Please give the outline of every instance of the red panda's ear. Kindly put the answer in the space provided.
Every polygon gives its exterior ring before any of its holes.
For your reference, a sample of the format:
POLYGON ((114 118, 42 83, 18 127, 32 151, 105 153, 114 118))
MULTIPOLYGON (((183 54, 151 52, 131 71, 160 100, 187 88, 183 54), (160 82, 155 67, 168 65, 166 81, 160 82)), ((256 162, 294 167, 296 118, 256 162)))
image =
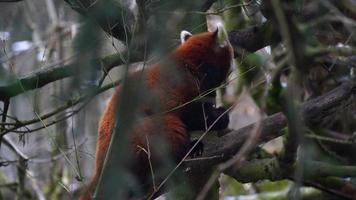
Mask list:
POLYGON ((229 44, 229 41, 228 36, 226 31, 221 23, 218 23, 216 27, 216 29, 213 33, 213 37, 214 37, 217 44, 220 48, 223 48, 229 44))
POLYGON ((213 36, 215 39, 218 35, 219 30, 219 26, 217 26, 215 31, 213 32, 213 36))
POLYGON ((182 44, 188 40, 192 35, 190 32, 183 30, 183 32, 182 30, 180 34, 181 44, 182 44))

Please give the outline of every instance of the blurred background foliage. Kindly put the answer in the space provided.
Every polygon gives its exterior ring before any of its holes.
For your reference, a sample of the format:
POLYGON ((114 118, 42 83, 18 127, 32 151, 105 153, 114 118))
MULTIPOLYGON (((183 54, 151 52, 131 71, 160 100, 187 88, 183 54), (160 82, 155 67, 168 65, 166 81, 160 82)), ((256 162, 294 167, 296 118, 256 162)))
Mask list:
MULTIPOLYGON (((0 112, 3 117, 0 128, 0 199, 68 199, 77 198, 80 191, 92 176, 98 122, 101 114, 113 89, 127 73, 139 70, 165 56, 180 43, 179 34, 182 29, 195 33, 214 30, 216 23, 223 23, 228 32, 235 54, 233 70, 226 83, 218 91, 218 104, 227 108, 231 106, 229 130, 237 130, 282 111, 287 118, 288 128, 277 131, 279 136, 257 142, 260 138, 253 138, 257 143, 244 159, 251 168, 243 168, 246 163, 239 163, 240 170, 253 175, 219 173, 217 190, 208 199, 219 196, 219 199, 353 199, 356 195, 355 137, 356 129, 355 80, 356 58, 356 0, 287 0, 206 0, 202 1, 184 0, 177 1, 133 0, 66 0, 62 1, 46 0, 0 1, 0 99, 3 103, 0 112), (306 102, 329 92, 343 84, 351 85, 350 93, 345 101, 335 103, 330 99, 331 109, 315 114, 315 120, 303 121, 299 112, 306 102)), ((179 199, 192 185, 187 184, 171 193, 172 199, 179 199)), ((124 178, 115 180, 115 186, 123 188, 129 185, 124 178)), ((207 182, 211 174, 205 174, 201 182, 207 182)), ((131 98, 127 99, 131 106, 136 107, 131 98)), ((209 136, 204 139, 209 149, 209 136)), ((120 158, 125 160, 125 153, 121 152, 120 158)), ((179 179, 180 183, 188 180, 179 179)), ((197 194, 189 194, 190 198, 197 194)))

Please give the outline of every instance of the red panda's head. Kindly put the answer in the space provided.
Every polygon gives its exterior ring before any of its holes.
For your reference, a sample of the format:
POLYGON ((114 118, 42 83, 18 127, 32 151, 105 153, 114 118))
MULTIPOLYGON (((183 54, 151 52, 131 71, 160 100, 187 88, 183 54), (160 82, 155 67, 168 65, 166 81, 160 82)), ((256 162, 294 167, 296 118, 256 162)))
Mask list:
POLYGON ((174 58, 181 62, 186 67, 193 72, 193 73, 200 81, 203 90, 212 88, 217 86, 223 82, 226 78, 229 72, 233 57, 233 53, 232 48, 228 40, 226 32, 222 26, 218 26, 215 32, 209 32, 201 33, 196 35, 192 35, 186 31, 182 31, 181 36, 182 44, 177 48, 173 54, 174 58))

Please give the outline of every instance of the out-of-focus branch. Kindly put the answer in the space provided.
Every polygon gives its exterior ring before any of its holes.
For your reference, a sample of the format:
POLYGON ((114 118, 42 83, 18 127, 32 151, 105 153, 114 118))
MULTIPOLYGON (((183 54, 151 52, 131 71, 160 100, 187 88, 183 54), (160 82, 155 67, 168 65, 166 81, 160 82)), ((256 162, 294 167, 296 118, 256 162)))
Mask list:
MULTIPOLYGON (((30 90, 40 88, 46 85, 55 81, 63 79, 69 77, 74 76, 78 69, 87 66, 79 66, 75 64, 68 64, 70 65, 65 65, 58 67, 52 67, 39 70, 12 82, 6 85, 0 86, 0 100, 5 100, 30 90)), ((97 60, 93 60, 93 62, 96 62, 98 70, 102 70, 105 72, 110 71, 113 67, 124 64, 124 59, 123 61, 120 53, 116 53, 97 60)), ((138 54, 140 53, 131 52, 131 56, 130 58, 131 62, 136 62, 140 60, 142 56, 138 54)))
POLYGON ((353 182, 349 180, 345 180, 344 178, 332 177, 321 177, 314 180, 306 180, 302 183, 307 186, 311 186, 319 189, 325 192, 339 196, 348 199, 355 199, 356 195, 356 186, 353 182))
MULTIPOLYGON (((288 78, 287 88, 285 97, 286 103, 284 110, 284 113, 287 119, 288 132, 286 135, 284 142, 284 148, 279 158, 281 160, 280 164, 286 167, 295 163, 298 148, 303 142, 303 127, 304 125, 301 119, 299 108, 303 91, 301 85, 302 80, 301 77, 306 74, 307 70, 304 68, 309 68, 308 64, 304 62, 305 58, 304 51, 297 51, 305 48, 304 36, 297 30, 295 23, 282 7, 284 3, 278 0, 271 0, 271 2, 278 25, 280 29, 281 36, 284 43, 286 45, 288 62, 291 68, 291 72, 288 78)), ((295 183, 300 184, 303 177, 303 169, 300 164, 301 163, 297 161, 296 168, 294 171, 295 183)), ((299 156, 301 161, 303 159, 304 153, 299 156)))
POLYGON ((328 46, 326 47, 309 47, 306 52, 309 57, 314 57, 321 56, 325 55, 332 54, 340 56, 350 57, 355 55, 356 53, 356 49, 352 47, 344 46, 328 46))
POLYGON ((19 2, 24 0, 0 0, 0 3, 5 2, 19 2))
POLYGON ((206 0, 203 5, 202 8, 202 10, 208 10, 212 5, 212 4, 216 2, 216 0, 206 0))

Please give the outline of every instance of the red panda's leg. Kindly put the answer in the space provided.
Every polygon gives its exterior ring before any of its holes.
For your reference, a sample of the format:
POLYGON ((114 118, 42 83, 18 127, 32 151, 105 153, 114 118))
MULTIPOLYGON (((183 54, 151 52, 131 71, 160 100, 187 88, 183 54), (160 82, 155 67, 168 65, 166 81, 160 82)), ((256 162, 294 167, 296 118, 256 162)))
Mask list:
MULTIPOLYGON (((228 113, 225 108, 215 108, 213 104, 207 102, 203 103, 199 102, 196 102, 191 104, 188 112, 183 116, 183 120, 187 128, 187 131, 195 131, 197 130, 204 131, 210 128, 210 130, 222 130, 227 128, 229 122, 229 118, 228 113)), ((202 155, 204 149, 204 145, 201 141, 193 140, 190 144, 190 148, 194 148, 191 154, 192 157, 196 157, 202 155)))
POLYGON ((217 108, 215 108, 213 103, 207 102, 203 103, 199 102, 196 102, 191 104, 188 112, 184 114, 183 119, 183 120, 187 127, 187 130, 191 131, 200 130, 204 131, 205 130, 211 126, 213 127, 209 130, 222 130, 226 128, 227 128, 229 122, 229 118, 228 114, 225 109, 221 107, 217 108))
POLYGON ((207 123, 207 124, 209 128, 212 124, 212 130, 221 130, 226 129, 229 123, 229 116, 227 111, 225 108, 221 107, 216 108, 212 103, 204 103, 204 107, 206 115, 207 123))
POLYGON ((180 161, 180 159, 187 153, 189 146, 190 142, 190 138, 187 132, 185 124, 184 124, 180 118, 174 115, 168 114, 164 116, 164 121, 166 126, 166 130, 165 131, 168 136, 167 137, 172 146, 170 147, 173 149, 174 155, 176 160, 180 161))

